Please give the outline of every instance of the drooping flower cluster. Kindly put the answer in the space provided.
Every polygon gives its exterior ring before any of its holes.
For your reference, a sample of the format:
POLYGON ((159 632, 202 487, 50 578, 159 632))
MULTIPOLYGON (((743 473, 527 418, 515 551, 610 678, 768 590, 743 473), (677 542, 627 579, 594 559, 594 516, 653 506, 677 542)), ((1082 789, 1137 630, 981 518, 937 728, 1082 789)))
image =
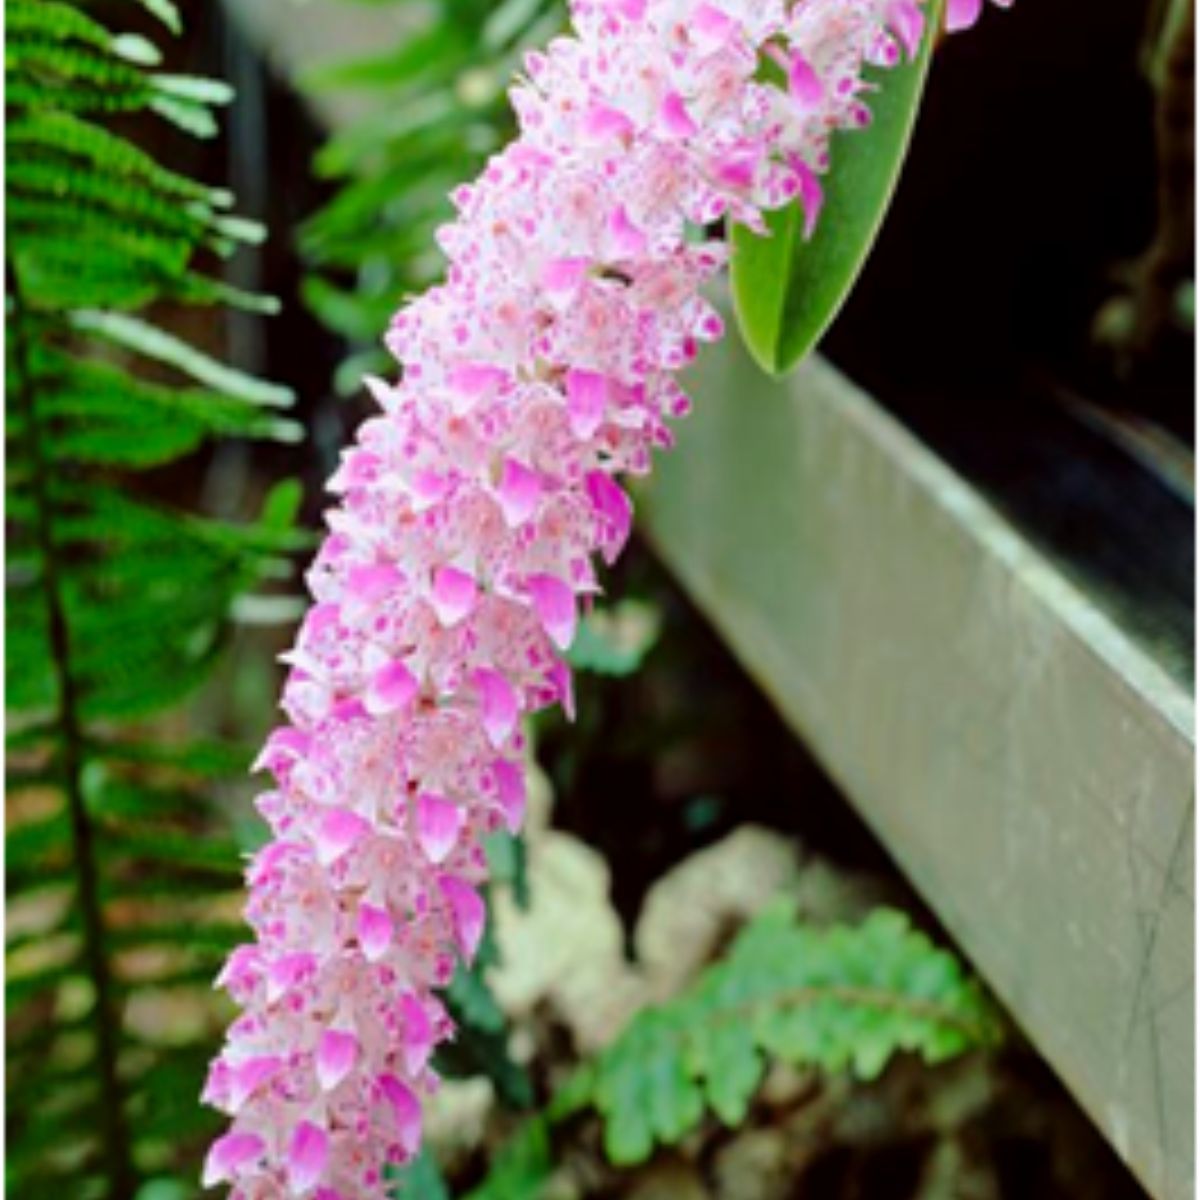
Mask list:
MULTIPOLYGON (((525 76, 511 91, 521 135, 453 198, 458 217, 438 235, 449 262, 446 281, 396 315, 387 342, 403 368, 398 385, 370 382, 381 413, 364 424, 329 487, 342 498, 307 580, 315 602, 299 631, 282 700, 288 723, 271 734, 260 760, 276 783, 258 802, 274 838, 250 863, 247 916, 257 940, 234 951, 219 980, 243 1010, 211 1070, 204 1098, 233 1118, 206 1162, 205 1184, 230 1181, 239 1200, 368 1200, 385 1195, 384 1165, 409 1160, 420 1142, 422 1098, 436 1086, 429 1056, 454 1030, 436 993, 476 950, 484 923, 482 835, 520 826, 524 797, 521 715, 557 702, 571 712, 571 674, 562 657, 574 635, 579 607, 598 591, 596 560, 612 563, 628 537, 632 508, 616 477, 645 473, 689 403, 675 376, 723 326, 700 289, 724 264, 725 246, 702 231, 725 216, 761 229, 763 212, 798 199, 811 229, 818 215, 831 134, 869 122, 864 64, 891 65, 917 49, 925 22, 920 0, 575 0, 574 34, 527 58, 525 76), (783 69, 778 85, 762 78, 764 56, 783 69)), ((979 6, 951 0, 960 24, 979 6)))

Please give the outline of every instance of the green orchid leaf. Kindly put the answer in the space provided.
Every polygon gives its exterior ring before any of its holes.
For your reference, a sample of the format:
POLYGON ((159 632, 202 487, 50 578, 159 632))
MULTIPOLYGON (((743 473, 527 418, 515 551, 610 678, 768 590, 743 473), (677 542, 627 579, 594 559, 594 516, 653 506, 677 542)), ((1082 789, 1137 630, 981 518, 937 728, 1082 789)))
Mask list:
POLYGON ((812 236, 806 236, 806 215, 800 200, 767 215, 768 235, 760 236, 741 225, 733 225, 731 279, 735 310, 742 336, 753 357, 768 372, 779 376, 791 370, 814 348, 837 314, 864 265, 880 229, 904 161, 927 76, 935 32, 941 25, 941 4, 931 5, 921 46, 914 59, 889 70, 866 71, 867 78, 880 86, 870 105, 873 117, 870 127, 834 136, 831 172, 823 179, 824 199, 812 236))

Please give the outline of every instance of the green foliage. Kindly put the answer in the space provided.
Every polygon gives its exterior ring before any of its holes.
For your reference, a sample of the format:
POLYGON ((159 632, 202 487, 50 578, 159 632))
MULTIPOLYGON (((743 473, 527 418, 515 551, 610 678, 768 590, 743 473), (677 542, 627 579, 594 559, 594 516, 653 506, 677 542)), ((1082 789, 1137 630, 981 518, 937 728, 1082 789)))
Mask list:
POLYGON ((451 1200, 451 1193, 436 1160, 427 1150, 423 1150, 414 1161, 403 1168, 385 1166, 385 1177, 393 1184, 388 1195, 395 1200, 451 1200))
POLYGON ((821 217, 811 238, 803 237, 804 214, 798 201, 767 216, 768 236, 757 236, 741 225, 732 229, 731 281, 738 324, 749 351, 764 370, 778 375, 791 370, 812 350, 836 316, 865 263, 883 221, 903 163, 922 96, 936 30, 941 27, 941 0, 926 12, 926 33, 916 61, 876 73, 879 89, 869 100, 874 120, 869 128, 834 137, 832 171, 824 178, 825 196, 821 217))
POLYGON ((576 637, 568 652, 568 660, 575 669, 613 677, 624 677, 634 674, 657 643, 661 631, 662 615, 657 607, 645 601, 630 598, 591 612, 580 622, 576 637))
MULTIPOLYGON (((449 1078, 488 1077, 502 1102, 513 1109, 529 1109, 534 1103, 534 1086, 527 1072, 513 1060, 508 1050, 509 1032, 507 1021, 487 982, 488 970, 500 960, 492 922, 489 918, 477 957, 469 967, 461 963, 443 999, 457 1028, 455 1039, 439 1048, 435 1064, 441 1074, 449 1078)), ((527 902, 523 840, 500 832, 489 839, 488 851, 491 870, 489 893, 497 886, 511 886, 520 904, 527 902)))
MULTIPOLYGON (((506 1018, 487 982, 487 970, 500 959, 492 925, 489 919, 477 957, 469 967, 462 963, 443 998, 456 1027, 455 1038, 438 1049, 434 1065, 441 1076, 453 1079, 481 1076, 489 1078, 501 1102, 512 1109, 527 1110, 534 1104, 534 1086, 528 1072, 511 1058, 508 1047, 509 1032, 506 1018)), ((401 1168, 388 1168, 394 1186, 389 1194, 397 1200, 449 1200, 449 1192, 435 1157, 426 1149, 411 1163, 401 1168)), ((492 871, 491 888, 499 884, 513 887, 520 903, 524 885, 523 841, 505 834, 495 834, 488 847, 492 871)))
MULTIPOLYGON (((281 572, 296 541, 294 488, 268 496, 259 522, 239 527, 170 511, 135 473, 176 463, 211 439, 233 436, 295 441, 300 428, 280 416, 288 391, 230 370, 134 313, 156 302, 235 303, 261 312, 270 302, 235 292, 202 269, 262 232, 226 213, 232 197, 176 173, 100 122, 110 112, 156 112, 198 134, 216 129, 209 107, 229 99, 224 85, 155 74, 158 50, 141 36, 115 35, 72 4, 9 0, 6 57, 8 190, 7 243, 8 633, 8 1180, 13 1196, 177 1200, 194 1195, 197 1162, 214 1124, 195 1101, 221 1017, 211 995, 211 978, 238 936, 239 847, 210 804, 213 782, 247 766, 237 748, 167 739, 163 713, 201 686, 224 642, 230 610, 239 596, 281 572)), ((169 0, 143 0, 143 6, 173 30, 179 17, 169 0)))
POLYGON ((769 1060, 853 1074, 864 1081, 877 1077, 895 1054, 907 1050, 933 1064, 999 1038, 998 1018, 982 990, 949 952, 938 949, 899 912, 880 908, 858 926, 817 929, 799 922, 790 904, 770 907, 741 933, 726 958, 708 969, 688 992, 668 1004, 639 1013, 616 1041, 572 1078, 542 1114, 526 1124, 496 1158, 491 1173, 470 1200, 532 1200, 554 1165, 549 1137, 554 1126, 590 1109, 603 1117, 605 1150, 613 1164, 629 1166, 646 1160, 658 1144, 677 1145, 711 1112, 729 1127, 743 1123, 769 1060))
POLYGON ((357 392, 364 372, 387 372, 390 360, 378 346, 381 332, 404 297, 427 287, 443 270, 433 231, 453 215, 446 193, 477 172, 487 155, 501 148, 512 128, 504 89, 525 48, 546 41, 561 25, 562 0, 440 0, 418 7, 401 0, 380 0, 403 11, 404 27, 397 44, 361 59, 313 71, 302 84, 313 93, 352 92, 366 110, 322 148, 314 163, 318 176, 337 181, 337 193, 303 226, 300 244, 311 270, 304 282, 305 300, 323 324, 357 348, 337 376, 338 391, 357 392))

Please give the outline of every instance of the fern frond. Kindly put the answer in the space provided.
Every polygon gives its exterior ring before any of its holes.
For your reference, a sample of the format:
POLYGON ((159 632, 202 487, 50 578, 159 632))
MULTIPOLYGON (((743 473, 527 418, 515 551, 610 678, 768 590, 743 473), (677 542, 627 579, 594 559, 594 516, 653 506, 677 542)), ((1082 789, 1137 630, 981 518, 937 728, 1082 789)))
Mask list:
POLYGON ((178 8, 172 0, 136 0, 144 9, 159 20, 171 33, 178 35, 182 30, 182 24, 178 8))
POLYGON ((10 25, 6 39, 7 102, 19 107, 62 108, 77 111, 111 111, 142 107, 149 103, 155 94, 149 77, 135 66, 119 58, 107 49, 97 50, 87 45, 22 37, 19 32, 14 36, 10 25))
POLYGON ((14 238, 28 260, 52 238, 66 240, 73 236, 85 246, 96 240, 108 248, 119 248, 129 254, 139 265, 156 269, 168 280, 185 272, 193 250, 193 243, 185 237, 173 236, 118 223, 105 211, 56 196, 29 197, 15 192, 7 197, 6 220, 10 237, 14 238))
POLYGON ((233 89, 223 81, 207 78, 162 74, 156 74, 153 78, 153 85, 157 91, 177 99, 205 106, 221 106, 230 103, 234 95, 233 89))
POLYGON ((22 39, 64 43, 79 42, 88 46, 104 49, 109 46, 112 36, 104 26, 71 5, 57 0, 8 0, 5 7, 6 38, 14 42, 22 39))
POLYGON ((549 1133, 552 1126, 591 1109, 603 1118, 605 1150, 613 1164, 629 1166, 645 1160, 657 1144, 676 1144, 698 1125, 709 1109, 728 1126, 741 1123, 770 1059, 873 1080, 898 1052, 913 1052, 932 1064, 999 1039, 999 1018, 980 986, 951 954, 936 947, 898 911, 879 909, 857 927, 812 928, 797 921, 793 908, 785 904, 768 909, 740 934, 727 958, 707 970, 691 990, 674 1001, 639 1013, 617 1040, 577 1073, 540 1117, 530 1122, 495 1160, 491 1174, 469 1200, 513 1200, 534 1195, 550 1170, 549 1133))
MULTIPOLYGON (((231 96, 225 84, 153 73, 159 52, 140 35, 117 34, 62 0, 9 0, 6 69, 8 183, 7 495, 11 545, 8 593, 8 853, 9 1181, 14 1195, 128 1200, 147 1176, 192 1179, 213 1121, 195 1104, 215 1024, 209 983, 237 931, 225 918, 240 884, 240 842, 204 795, 216 779, 246 768, 245 750, 203 743, 163 744, 160 716, 205 683, 225 642, 234 605, 302 542, 290 529, 296 498, 285 491, 269 499, 261 519, 241 528, 172 512, 138 496, 129 473, 177 461, 214 436, 296 439, 300 428, 279 416, 291 392, 230 369, 130 311, 166 299, 269 311, 273 303, 197 271, 197 256, 262 239, 262 227, 227 213, 232 197, 173 172, 98 122, 75 115, 150 110, 201 135, 216 131, 211 109, 231 96), (202 1015, 169 1038, 148 1016, 179 1005, 202 1015)), ((170 0, 142 0, 169 27, 179 20, 170 0)))
POLYGON ((90 335, 174 369, 221 394, 265 407, 286 408, 292 404, 295 395, 289 388, 268 383, 223 364, 179 339, 136 317, 90 310, 82 310, 71 314, 70 323, 77 332, 90 335))
POLYGON ((109 132, 100 126, 64 112, 38 111, 25 114, 7 125, 5 139, 10 154, 35 149, 58 154, 89 169, 102 171, 110 177, 123 177, 143 181, 166 196, 195 200, 214 208, 227 208, 232 202, 232 194, 222 189, 208 187, 164 167, 133 144, 109 132))
POLYGON ((144 232, 149 227, 166 235, 185 240, 193 246, 202 244, 217 231, 213 220, 203 208, 180 204, 177 198, 168 196, 134 178, 124 177, 95 169, 77 170, 67 163, 49 161, 41 156, 29 156, 18 152, 9 156, 6 177, 10 195, 14 192, 31 198, 32 203, 43 197, 74 207, 80 214, 96 209, 101 216, 109 215, 115 229, 133 225, 144 232))
POLYGON ((276 416, 262 407, 218 391, 195 387, 173 387, 137 378, 111 363, 76 357, 44 346, 38 360, 40 412, 49 420, 77 420, 85 424, 94 421, 121 427, 131 434, 145 427, 145 422, 171 424, 200 436, 236 436, 294 442, 303 432, 299 425, 276 416))
POLYGON ((219 130, 216 120, 208 108, 202 104, 170 95, 160 93, 153 96, 149 103, 151 110, 186 133, 202 139, 214 138, 219 130))

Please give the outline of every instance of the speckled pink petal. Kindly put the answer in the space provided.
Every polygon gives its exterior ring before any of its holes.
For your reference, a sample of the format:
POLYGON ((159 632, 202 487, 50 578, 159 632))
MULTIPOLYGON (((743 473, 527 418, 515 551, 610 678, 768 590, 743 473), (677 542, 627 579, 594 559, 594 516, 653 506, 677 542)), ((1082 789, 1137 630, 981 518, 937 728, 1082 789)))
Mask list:
POLYGON ((315 972, 317 965, 316 955, 309 952, 299 952, 285 955, 271 963, 267 971, 267 983, 266 992, 268 1000, 272 1002, 280 998, 290 990, 310 978, 315 972))
POLYGON ((522 826, 526 802, 526 789, 525 772, 521 764, 504 759, 498 759, 493 765, 493 770, 496 781, 498 802, 505 818, 506 825, 510 832, 517 833, 522 826))
POLYGON ((556 697, 569 721, 574 721, 576 713, 573 684, 573 674, 569 665, 561 661, 556 661, 550 668, 549 675, 556 697))
POLYGON ((480 699, 480 711, 486 735, 493 746, 498 748, 506 742, 516 727, 520 712, 520 699, 515 689, 503 674, 489 668, 480 668, 473 675, 480 699))
POLYGON ((888 10, 887 19, 890 26, 903 45, 910 59, 914 59, 919 51, 925 25, 925 19, 917 0, 894 0, 888 10))
POLYGON ((236 1113, 256 1091, 279 1073, 283 1065, 283 1059, 276 1055, 249 1057, 231 1068, 229 1076, 229 1102, 231 1111, 236 1113))
POLYGON ((573 434, 581 438, 590 438, 600 426, 604 418, 608 395, 608 381, 606 377, 595 372, 583 370, 569 370, 566 375, 567 405, 569 420, 573 434))
POLYGON ((738 29, 737 22, 720 8, 712 4, 700 3, 693 12, 689 29, 703 50, 709 52, 722 47, 735 37, 738 29))
POLYGON ((439 863, 445 860, 455 844, 463 825, 463 813, 459 806, 447 798, 431 793, 422 793, 416 801, 417 836, 422 849, 431 862, 439 863))
POLYGON ((660 105, 659 116, 662 127, 672 138, 685 139, 694 136, 699 128, 689 113, 682 96, 675 92, 667 92, 660 105))
POLYGON ((604 540, 603 553, 606 562, 613 565, 628 539, 632 523, 632 506, 627 495, 608 473, 601 471, 591 471, 586 478, 587 493, 594 509, 607 525, 607 535, 604 540))
POLYGON ((640 257, 645 253, 647 242, 646 236, 632 221, 625 206, 620 204, 612 210, 608 220, 608 231, 617 255, 621 257, 632 259, 640 257))
POLYGON ((400 1005, 403 1022, 402 1042, 405 1066, 410 1075, 416 1076, 423 1070, 430 1057, 435 1041, 432 1023, 421 1002, 410 992, 401 997, 400 1005))
POLYGON ((542 286, 550 293, 571 293, 576 290, 585 277, 589 264, 587 259, 577 257, 552 259, 547 261, 542 270, 541 277, 542 286))
POLYGON ((394 935, 394 928, 392 920, 387 910, 375 904, 364 901, 359 903, 357 925, 358 938, 365 957, 372 962, 377 962, 386 954, 392 943, 394 935))
POLYGON ((397 1139, 407 1155, 414 1155, 420 1146, 422 1122, 421 1106, 417 1098, 410 1088, 393 1075, 381 1075, 378 1081, 382 1093, 391 1108, 397 1132, 397 1139))
POLYGON ((296 1127, 290 1143, 286 1163, 288 1185, 293 1195, 301 1195, 314 1187, 321 1179, 328 1159, 329 1139, 325 1130, 309 1121, 301 1121, 296 1127))
POLYGON ((628 138, 633 133, 633 123, 628 116, 613 107, 598 103, 593 103, 586 112, 581 123, 581 132, 588 138, 594 141, 603 141, 628 138))
POLYGON ((324 813, 318 825, 315 843, 317 859, 323 865, 327 866, 349 851, 371 828, 370 823, 360 815, 348 809, 336 808, 324 813))
POLYGON ((605 0, 607 9, 630 21, 639 21, 643 19, 646 13, 648 0, 605 0))
POLYGON ((804 220, 804 238, 809 239, 815 230, 824 202, 824 192, 819 178, 809 165, 798 157, 793 159, 791 164, 799 180, 800 188, 799 196, 802 207, 804 220))
POLYGON ((364 706, 367 713, 377 716, 404 708, 414 699, 419 690, 419 682, 404 663, 397 659, 380 668, 371 679, 364 697, 364 706))
POLYGON ((798 50, 790 55, 788 63, 788 73, 789 91, 795 101, 806 109, 813 109, 820 105, 824 95, 824 86, 820 76, 808 59, 798 50))
POLYGON ((505 522, 511 529, 524 523, 536 512, 543 490, 541 479, 537 473, 514 458, 506 458, 501 471, 501 476, 496 494, 505 522))
POLYGON ((337 1087, 353 1069, 359 1053, 359 1040, 352 1032, 330 1028, 322 1033, 317 1046, 315 1065, 318 1082, 323 1091, 330 1091, 337 1087))
POLYGON ((538 618, 547 634, 559 649, 565 651, 574 639, 577 622, 576 596, 570 586, 557 577, 545 574, 530 576, 526 583, 538 618))
POLYGON ((412 473, 408 485, 408 490, 413 502, 414 511, 423 512, 444 500, 451 490, 451 482, 445 475, 426 469, 418 469, 412 473))
POLYGON ((478 587, 474 577, 454 567, 445 566, 437 569, 434 573, 431 601, 438 620, 443 626, 453 626, 468 616, 474 610, 478 594, 478 587))
POLYGON ((265 1148, 263 1139, 251 1133, 234 1131, 217 1139, 209 1150, 203 1169, 202 1186, 208 1188, 222 1182, 235 1180, 243 1168, 261 1158, 265 1148))
POLYGON ((346 593, 351 598, 367 604, 374 604, 385 598, 400 584, 402 577, 399 571, 391 564, 371 564, 354 566, 347 575, 346 593))
POLYGON ((486 911, 482 900, 475 889, 456 876, 444 875, 439 878, 439 886, 450 907, 457 942, 465 960, 469 962, 473 960, 481 938, 486 918, 486 911))
POLYGON ((466 396, 477 397, 501 387, 509 378, 508 373, 502 369, 483 363, 457 364, 451 371, 449 379, 452 388, 466 396))

